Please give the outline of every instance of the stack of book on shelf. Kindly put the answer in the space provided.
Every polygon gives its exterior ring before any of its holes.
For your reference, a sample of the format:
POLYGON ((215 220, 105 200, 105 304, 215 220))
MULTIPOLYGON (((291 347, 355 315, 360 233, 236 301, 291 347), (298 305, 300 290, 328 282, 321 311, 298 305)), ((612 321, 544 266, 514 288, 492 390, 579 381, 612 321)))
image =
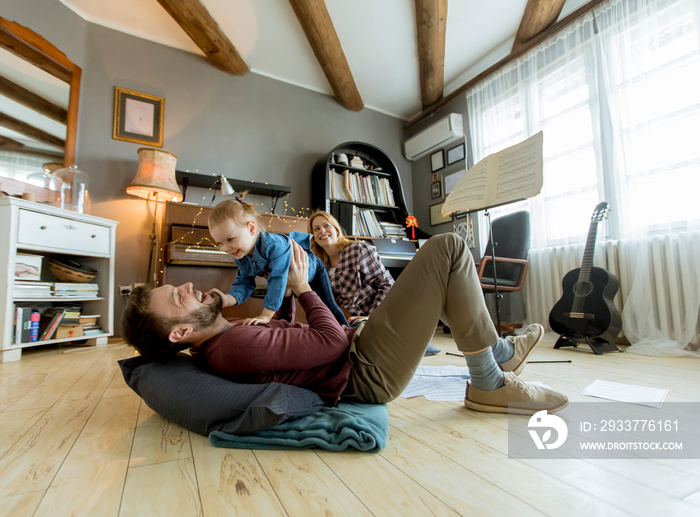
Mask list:
POLYGON ((406 229, 400 224, 381 221, 378 222, 386 238, 398 238, 403 239, 407 238, 406 229))
POLYGON ((15 299, 38 298, 50 298, 52 294, 52 282, 46 282, 30 281, 14 280, 13 296, 15 299))
POLYGON ((98 284, 90 283, 65 283, 57 282, 53 284, 53 292, 55 297, 71 297, 94 298, 98 298, 99 290, 98 284))
POLYGON ((85 337, 92 335, 101 334, 104 332, 98 324, 97 326, 97 321, 100 315, 82 315, 80 318, 80 325, 82 326, 83 334, 85 337))
POLYGON ((363 176, 356 172, 352 173, 346 170, 341 173, 335 172, 335 169, 329 169, 329 178, 330 198, 338 200, 389 206, 395 206, 393 194, 388 178, 382 178, 375 175, 369 175, 363 176))
POLYGON ((44 310, 40 320, 39 333, 39 341, 44 341, 52 339, 59 339, 75 337, 79 337, 83 335, 82 326, 79 325, 81 310, 81 306, 54 306, 44 310))
POLYGON ((17 306, 15 309, 15 344, 35 342, 37 341, 39 336, 40 312, 30 307, 21 307, 17 306))
POLYGON ((381 228, 373 210, 356 208, 353 212, 352 229, 352 235, 380 238, 384 236, 381 228))

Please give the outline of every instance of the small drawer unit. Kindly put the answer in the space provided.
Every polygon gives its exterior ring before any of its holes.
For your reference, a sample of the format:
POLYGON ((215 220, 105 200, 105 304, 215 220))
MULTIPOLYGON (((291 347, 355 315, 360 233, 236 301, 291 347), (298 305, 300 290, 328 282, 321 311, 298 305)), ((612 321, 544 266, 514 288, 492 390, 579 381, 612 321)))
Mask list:
MULTIPOLYGON (((105 344, 114 331, 114 286, 116 230, 117 222, 21 199, 6 197, 0 199, 0 287, 0 361, 5 362, 21 359, 22 350, 28 347, 80 340, 90 345, 105 344), (17 314, 46 314, 69 306, 79 313, 93 315, 99 322, 97 332, 88 335, 57 323, 59 331, 35 341, 23 337, 24 323, 19 324, 22 335, 18 335, 17 314), (95 292, 67 294, 54 288, 56 279, 47 264, 62 258, 78 262, 96 272, 90 283, 95 286, 95 292), (37 271, 31 277, 25 270, 37 271)), ((75 285, 83 285, 77 279, 75 285)))
POLYGON ((109 255, 110 239, 110 231, 108 227, 28 210, 19 210, 19 222, 17 240, 18 245, 25 245, 62 250, 69 250, 73 253, 84 253, 104 255, 109 255))

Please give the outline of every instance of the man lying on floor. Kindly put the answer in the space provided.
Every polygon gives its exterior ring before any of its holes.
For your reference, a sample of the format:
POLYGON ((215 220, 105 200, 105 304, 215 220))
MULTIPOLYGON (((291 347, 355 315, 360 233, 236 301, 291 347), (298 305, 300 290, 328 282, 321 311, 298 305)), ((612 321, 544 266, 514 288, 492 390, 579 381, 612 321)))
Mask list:
MULTIPOLYGON (((308 257, 301 247, 293 243, 293 257, 288 276, 288 284, 306 313, 308 325, 280 319, 257 325, 240 325, 241 320, 224 318, 221 313, 221 298, 217 289, 203 295, 189 283, 177 287, 166 285, 152 289, 141 287, 134 290, 122 314, 123 337, 144 356, 155 360, 169 357, 189 347, 196 360, 218 375, 239 383, 253 384, 275 382, 302 387, 317 393, 330 405, 336 405, 340 400, 378 404, 389 402, 399 396, 412 378, 440 319, 449 325, 458 348, 465 356, 471 377, 466 390, 464 406, 476 411, 499 412, 510 412, 529 414, 542 410, 557 411, 569 404, 567 396, 551 389, 526 383, 516 376, 543 335, 543 327, 532 324, 521 337, 499 339, 485 304, 471 253, 463 240, 453 233, 431 237, 417 252, 379 307, 358 327, 341 326, 307 283, 308 257)), ((295 304, 290 296, 284 305, 289 317, 293 316, 295 304)))

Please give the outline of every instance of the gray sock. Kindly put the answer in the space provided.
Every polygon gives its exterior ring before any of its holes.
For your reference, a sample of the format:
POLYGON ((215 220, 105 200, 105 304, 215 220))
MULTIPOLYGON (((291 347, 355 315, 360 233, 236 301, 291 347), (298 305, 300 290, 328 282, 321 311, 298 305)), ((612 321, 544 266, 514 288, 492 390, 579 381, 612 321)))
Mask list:
POLYGON ((479 353, 465 356, 471 379, 470 380, 471 385, 479 389, 486 391, 492 391, 500 388, 505 385, 503 372, 498 366, 494 358, 491 347, 479 353))
POLYGON ((511 359, 514 355, 514 344, 507 340, 503 338, 499 338, 491 347, 495 361, 499 364, 501 364, 511 359))

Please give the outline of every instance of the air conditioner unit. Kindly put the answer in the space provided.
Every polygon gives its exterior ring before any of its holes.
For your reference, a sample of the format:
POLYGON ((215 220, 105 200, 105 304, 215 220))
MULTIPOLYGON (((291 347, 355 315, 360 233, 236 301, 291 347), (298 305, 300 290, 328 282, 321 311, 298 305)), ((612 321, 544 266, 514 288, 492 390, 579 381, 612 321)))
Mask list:
POLYGON ((414 161, 426 155, 432 151, 464 137, 462 115, 457 113, 451 113, 451 114, 406 140, 404 144, 404 149, 405 155, 408 160, 414 161))

